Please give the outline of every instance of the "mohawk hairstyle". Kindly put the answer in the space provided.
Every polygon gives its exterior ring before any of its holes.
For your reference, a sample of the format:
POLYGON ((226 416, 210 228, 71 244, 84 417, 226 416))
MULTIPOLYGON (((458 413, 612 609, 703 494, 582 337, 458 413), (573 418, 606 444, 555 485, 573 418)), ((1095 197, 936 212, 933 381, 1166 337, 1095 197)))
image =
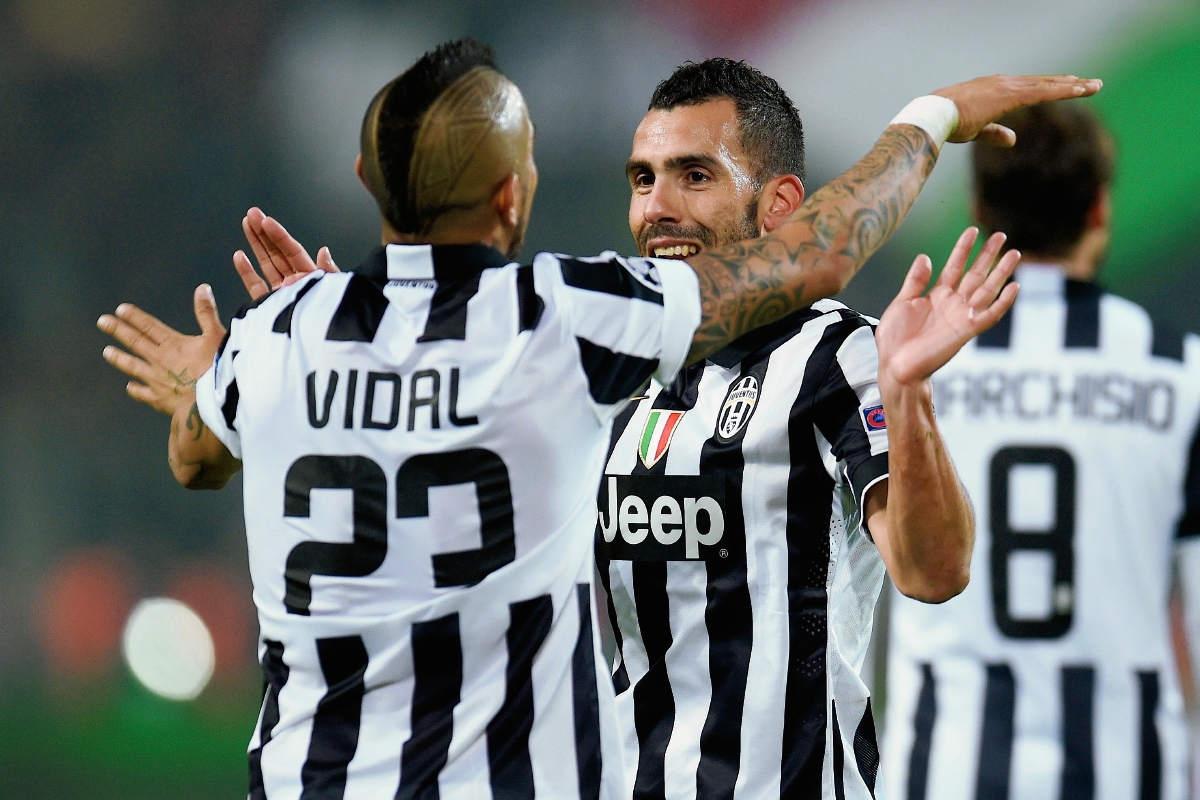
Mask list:
POLYGON ((1024 108, 1006 115, 998 121, 1017 133, 1017 144, 1010 149, 977 144, 972 146, 975 199, 980 223, 987 229, 1004 231, 1008 236, 1006 246, 1029 254, 1047 257, 1067 256, 1085 232, 1088 211, 1114 178, 1115 146, 1097 116, 1080 103, 1059 102, 1024 108))
POLYGON ((729 98, 735 103, 743 147, 756 167, 755 181, 759 187, 774 176, 792 174, 805 181, 804 137, 802 121, 793 103, 776 81, 744 62, 723 58, 712 58, 701 62, 687 62, 656 87, 650 101, 649 110, 666 110, 700 104, 711 100, 729 98))
POLYGON ((426 53, 404 73, 383 87, 372 100, 364 117, 360 140, 365 178, 384 216, 397 231, 404 233, 419 233, 424 226, 409 192, 409 175, 416 135, 424 115, 443 92, 469 71, 478 67, 497 69, 492 48, 470 37, 464 37, 441 45, 426 53))

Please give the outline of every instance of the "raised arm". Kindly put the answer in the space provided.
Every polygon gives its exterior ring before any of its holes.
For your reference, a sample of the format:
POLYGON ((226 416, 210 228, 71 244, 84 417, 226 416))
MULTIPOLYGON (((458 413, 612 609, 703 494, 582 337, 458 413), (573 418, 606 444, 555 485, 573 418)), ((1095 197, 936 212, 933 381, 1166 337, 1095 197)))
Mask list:
MULTIPOLYGON (((848 171, 813 194, 789 220, 768 235, 702 253, 688 260, 699 278, 703 317, 688 357, 692 364, 747 332, 843 289, 869 257, 892 235, 910 209, 935 164, 941 143, 916 124, 891 124, 871 151, 848 171)), ((1102 83, 1069 76, 991 76, 941 89, 934 93, 953 101, 958 120, 948 120, 948 142, 969 141, 978 137, 997 145, 1015 144, 1014 133, 992 121, 1021 106, 1094 94, 1102 83)))

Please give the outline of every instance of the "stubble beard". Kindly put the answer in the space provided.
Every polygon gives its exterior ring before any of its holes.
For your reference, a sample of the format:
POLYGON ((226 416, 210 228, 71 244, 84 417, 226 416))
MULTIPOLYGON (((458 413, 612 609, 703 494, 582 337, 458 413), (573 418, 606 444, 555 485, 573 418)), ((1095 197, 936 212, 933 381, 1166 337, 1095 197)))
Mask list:
POLYGON ((650 240, 661 237, 698 241, 705 251, 725 246, 740 241, 757 238, 759 234, 757 219, 758 195, 750 200, 743 214, 730 220, 728 225, 717 229, 699 224, 691 225, 682 225, 671 223, 652 223, 643 228, 637 239, 638 251, 644 257, 652 257, 647 247, 650 240))

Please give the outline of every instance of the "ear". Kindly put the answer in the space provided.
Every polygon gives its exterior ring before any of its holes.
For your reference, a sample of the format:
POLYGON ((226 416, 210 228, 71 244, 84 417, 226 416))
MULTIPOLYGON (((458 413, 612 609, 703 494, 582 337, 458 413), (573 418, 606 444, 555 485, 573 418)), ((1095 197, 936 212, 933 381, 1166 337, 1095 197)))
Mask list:
POLYGON ((520 222, 521 217, 520 196, 520 180, 515 171, 504 178, 494 191, 491 204, 493 210, 505 226, 511 228, 516 228, 520 222))
POLYGON ((371 190, 365 179, 363 169, 363 161, 361 153, 357 155, 355 165, 355 172, 361 182, 370 194, 371 190))
POLYGON ((771 232, 784 222, 802 205, 805 195, 804 186, 796 175, 781 175, 773 178, 765 184, 760 194, 758 206, 758 215, 760 231, 765 234, 771 232))
POLYGON ((1100 189, 1094 202, 1088 210, 1086 217, 1086 224, 1089 229, 1102 229, 1106 230, 1110 227, 1112 215, 1112 205, 1110 188, 1106 186, 1100 189))

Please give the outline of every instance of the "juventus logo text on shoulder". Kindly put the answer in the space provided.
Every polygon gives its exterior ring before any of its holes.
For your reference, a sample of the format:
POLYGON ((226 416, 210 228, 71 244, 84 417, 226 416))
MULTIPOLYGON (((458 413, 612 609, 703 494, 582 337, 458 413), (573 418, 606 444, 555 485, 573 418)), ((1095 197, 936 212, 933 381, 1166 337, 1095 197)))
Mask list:
POLYGON ((734 382, 730 387, 718 416, 716 427, 716 438, 723 442, 731 440, 743 430, 749 421, 755 408, 759 392, 759 380, 753 375, 745 375, 734 382))
POLYGON ((666 453, 672 438, 686 412, 678 410, 662 410, 656 409, 649 412, 639 444, 638 450, 640 459, 647 469, 652 468, 666 453))

